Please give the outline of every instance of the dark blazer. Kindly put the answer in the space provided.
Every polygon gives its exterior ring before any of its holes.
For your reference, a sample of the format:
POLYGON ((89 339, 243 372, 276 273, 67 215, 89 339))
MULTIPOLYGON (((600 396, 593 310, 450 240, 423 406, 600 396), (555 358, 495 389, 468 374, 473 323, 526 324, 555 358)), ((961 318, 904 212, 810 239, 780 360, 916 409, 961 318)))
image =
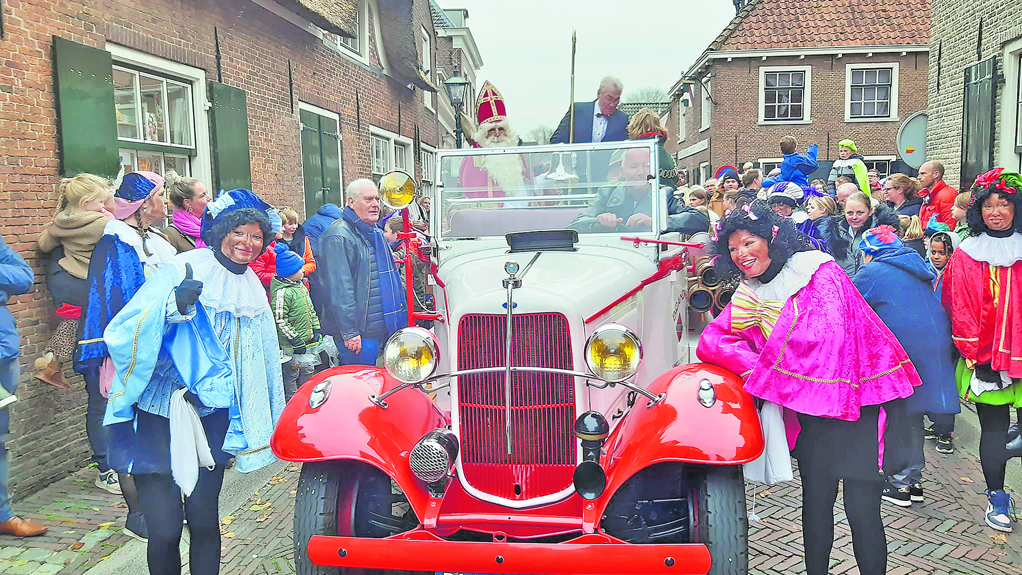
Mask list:
MULTIPOLYGON (((575 112, 574 134, 573 143, 591 143, 596 100, 588 102, 577 102, 573 104, 575 112)), ((629 119, 621 110, 615 110, 608 120, 608 126, 603 139, 604 142, 617 141, 623 141, 627 139, 627 126, 629 119)), ((550 144, 563 143, 568 143, 570 116, 570 110, 562 119, 550 140, 550 144)))

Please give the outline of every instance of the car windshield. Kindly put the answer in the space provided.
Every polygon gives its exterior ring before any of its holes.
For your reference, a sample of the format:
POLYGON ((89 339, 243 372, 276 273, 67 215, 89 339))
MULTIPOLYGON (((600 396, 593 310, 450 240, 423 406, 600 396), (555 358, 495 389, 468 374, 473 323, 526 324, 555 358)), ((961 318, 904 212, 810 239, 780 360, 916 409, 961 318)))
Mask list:
POLYGON ((655 143, 651 141, 607 143, 441 151, 439 159, 440 184, 439 188, 439 233, 442 238, 472 238, 503 235, 510 232, 574 228, 581 234, 602 233, 647 233, 656 231, 657 207, 654 203, 652 174, 656 173, 655 143))

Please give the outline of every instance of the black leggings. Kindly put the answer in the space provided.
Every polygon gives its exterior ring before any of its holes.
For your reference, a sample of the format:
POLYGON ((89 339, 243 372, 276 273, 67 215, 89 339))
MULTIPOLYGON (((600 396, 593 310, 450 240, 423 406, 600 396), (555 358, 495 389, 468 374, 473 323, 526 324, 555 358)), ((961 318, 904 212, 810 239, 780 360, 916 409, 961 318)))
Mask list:
MULTIPOLYGON (((156 474, 142 474, 134 476, 142 504, 149 536, 147 552, 150 575, 181 575, 181 562, 179 545, 183 526, 182 493, 170 475, 156 474)), ((192 493, 184 502, 184 514, 187 518, 190 534, 189 557, 190 572, 195 575, 217 575, 219 571, 221 538, 219 526, 218 501, 225 471, 222 466, 217 466, 214 471, 200 469, 197 483, 192 493)))
POLYGON ((990 405, 977 403, 976 407, 981 429, 981 434, 979 447, 980 461, 988 490, 1003 490, 1007 460, 1006 443, 1006 436, 1010 418, 1010 410, 1008 405, 990 405))
MULTIPOLYGON (((887 557, 886 537, 880 511, 883 482, 879 480, 844 480, 843 496, 845 513, 851 529, 853 550, 859 572, 863 575, 882 575, 886 573, 887 557)), ((838 491, 839 478, 829 469, 806 470, 800 466, 803 494, 802 525, 807 575, 827 575, 834 536, 834 507, 838 491)))

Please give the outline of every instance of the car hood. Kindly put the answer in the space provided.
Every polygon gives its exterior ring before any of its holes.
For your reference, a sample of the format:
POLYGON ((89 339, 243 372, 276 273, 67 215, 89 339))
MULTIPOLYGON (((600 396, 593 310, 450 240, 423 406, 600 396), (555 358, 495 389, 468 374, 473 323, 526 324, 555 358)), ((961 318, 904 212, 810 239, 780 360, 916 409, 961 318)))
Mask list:
MULTIPOLYGON (((655 264, 639 252, 616 248, 579 246, 576 252, 542 252, 524 277, 522 288, 515 291, 516 312, 558 311, 569 315, 574 312, 584 319, 595 314, 654 274, 657 268, 655 264)), ((441 266, 438 277, 446 284, 448 301, 454 314, 471 313, 505 313, 507 309, 497 302, 506 302, 506 291, 501 281, 508 277, 504 269, 505 262, 516 261, 523 270, 536 252, 508 254, 506 248, 482 251, 457 257, 441 266), (492 311, 479 310, 479 305, 485 303, 487 308, 493 307, 492 311)))

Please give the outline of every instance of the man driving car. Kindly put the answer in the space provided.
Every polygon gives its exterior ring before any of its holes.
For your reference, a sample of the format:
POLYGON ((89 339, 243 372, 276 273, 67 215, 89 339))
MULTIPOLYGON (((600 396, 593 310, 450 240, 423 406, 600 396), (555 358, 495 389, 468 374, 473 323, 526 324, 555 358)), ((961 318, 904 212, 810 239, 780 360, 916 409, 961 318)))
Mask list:
POLYGON ((569 227, 582 232, 599 233, 597 232, 652 231, 652 200, 648 181, 651 171, 649 150, 645 148, 632 148, 625 152, 622 160, 620 181, 614 185, 601 188, 591 201, 587 210, 578 216, 569 227))

